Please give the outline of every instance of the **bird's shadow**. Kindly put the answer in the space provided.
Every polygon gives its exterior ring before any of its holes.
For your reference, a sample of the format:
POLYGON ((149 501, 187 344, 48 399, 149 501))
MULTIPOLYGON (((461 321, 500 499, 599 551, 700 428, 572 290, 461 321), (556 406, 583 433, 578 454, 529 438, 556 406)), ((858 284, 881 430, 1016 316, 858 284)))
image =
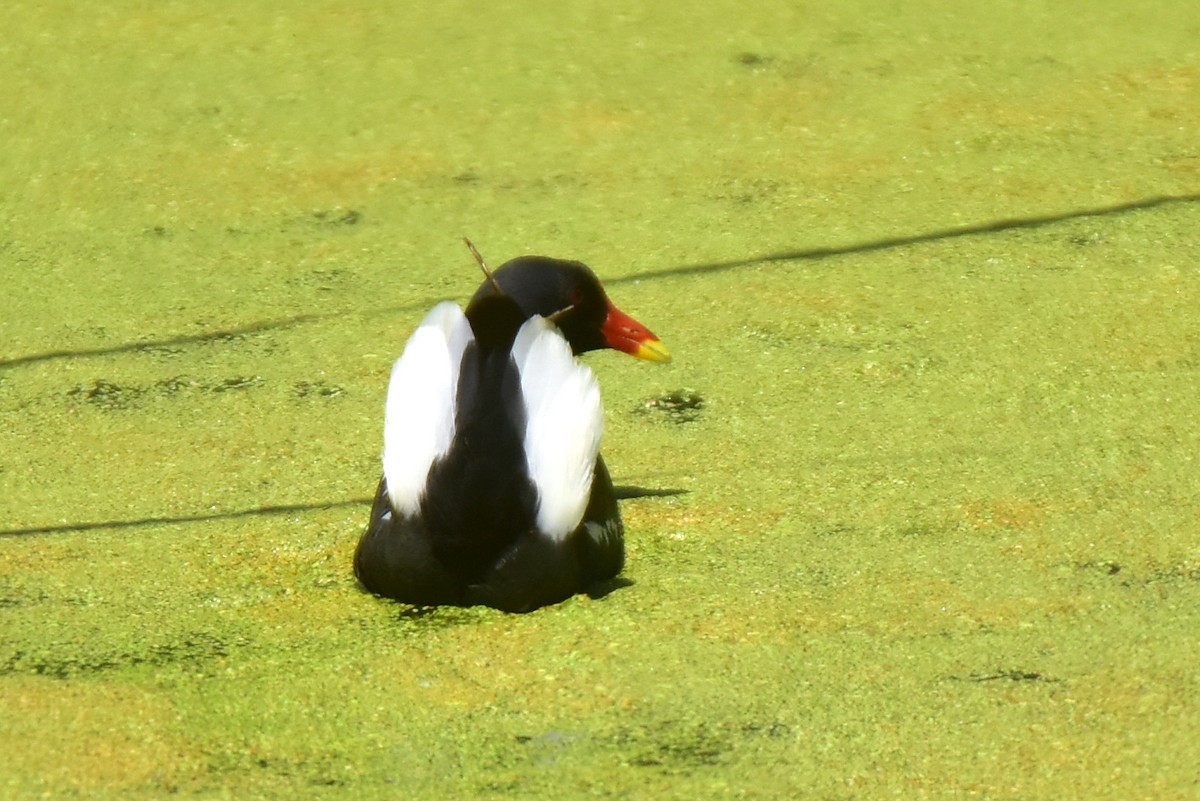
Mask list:
MULTIPOLYGON (((404 622, 418 624, 424 629, 438 629, 477 622, 480 612, 489 608, 483 606, 429 605, 412 605, 399 600, 381 599, 395 604, 398 608, 396 615, 397 619, 404 622)), ((583 592, 590 600, 600 600, 621 589, 636 585, 635 581, 623 575, 619 575, 589 585, 583 592)), ((528 614, 544 607, 514 614, 528 614)), ((365 591, 359 584, 359 590, 365 591)))
POLYGON ((587 588, 585 592, 589 599, 598 600, 603 598, 618 590, 633 586, 637 583, 634 580, 623 575, 619 575, 612 578, 595 583, 587 588))

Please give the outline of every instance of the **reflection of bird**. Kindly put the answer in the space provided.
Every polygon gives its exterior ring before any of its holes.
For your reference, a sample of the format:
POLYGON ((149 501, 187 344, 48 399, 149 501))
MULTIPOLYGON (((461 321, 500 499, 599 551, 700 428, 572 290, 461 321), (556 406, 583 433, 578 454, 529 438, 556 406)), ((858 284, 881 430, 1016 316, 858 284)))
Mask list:
POLYGON ((562 600, 620 572, 624 562, 623 529, 610 477, 598 450, 603 421, 598 385, 590 370, 574 361, 573 354, 608 346, 654 362, 670 359, 665 346, 645 328, 611 304, 595 275, 581 263, 525 256, 502 265, 476 292, 465 312, 452 302, 438 304, 417 327, 392 371, 387 400, 383 471, 367 527, 355 554, 355 572, 364 587, 377 594, 420 605, 486 605, 509 611, 525 611, 562 600))

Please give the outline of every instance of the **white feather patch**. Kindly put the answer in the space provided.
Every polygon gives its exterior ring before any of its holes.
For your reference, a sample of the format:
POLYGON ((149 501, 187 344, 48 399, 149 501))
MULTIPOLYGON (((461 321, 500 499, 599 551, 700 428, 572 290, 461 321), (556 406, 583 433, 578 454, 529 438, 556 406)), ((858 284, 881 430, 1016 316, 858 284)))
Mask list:
POLYGON ((590 496, 593 474, 603 427, 603 413, 598 385, 590 370, 575 361, 568 344, 556 327, 540 316, 534 316, 523 324, 514 342, 512 354, 520 376, 527 417, 524 447, 530 473, 538 492, 537 528, 553 540, 560 541, 578 527, 590 496))
POLYGON ((383 457, 383 470, 392 507, 403 516, 416 514, 431 464, 449 449, 455 430, 454 420, 459 373, 464 350, 473 339, 471 328, 461 309, 455 303, 443 302, 433 308, 410 337, 401 356, 393 366, 387 397, 383 457))

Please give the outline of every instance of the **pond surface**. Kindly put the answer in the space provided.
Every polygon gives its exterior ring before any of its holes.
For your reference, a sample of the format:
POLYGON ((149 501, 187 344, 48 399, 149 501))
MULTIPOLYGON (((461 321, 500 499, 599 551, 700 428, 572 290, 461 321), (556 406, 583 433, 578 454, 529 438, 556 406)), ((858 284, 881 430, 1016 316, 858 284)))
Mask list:
POLYGON ((678 10, 625 2, 453 4, 390 10, 352 2, 313 2, 294 12, 251 0, 216 11, 186 3, 39 4, 9 15, 0 55, 0 209, 0 714, 0 790, 6 798, 679 798, 1184 798, 1196 792, 1200 630, 1200 328, 1200 6, 1190 3, 903 4, 712 3, 678 10), (661 367, 602 352, 585 358, 600 378, 606 409, 605 458, 621 488, 629 551, 624 586, 518 617, 483 609, 410 609, 357 591, 349 565, 379 471, 383 399, 390 365, 421 315, 439 299, 466 301, 478 281, 464 233, 496 264, 526 252, 585 260, 600 274, 617 304, 662 336, 676 360, 661 367))

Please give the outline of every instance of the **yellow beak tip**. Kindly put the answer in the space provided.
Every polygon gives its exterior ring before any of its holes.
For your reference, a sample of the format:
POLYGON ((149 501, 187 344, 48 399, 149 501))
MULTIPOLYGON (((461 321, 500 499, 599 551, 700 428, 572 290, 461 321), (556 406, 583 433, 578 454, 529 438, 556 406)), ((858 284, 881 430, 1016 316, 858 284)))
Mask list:
POLYGON ((649 361, 661 363, 666 363, 671 361, 671 355, 668 349, 661 340, 654 339, 641 342, 633 355, 637 358, 649 361))

